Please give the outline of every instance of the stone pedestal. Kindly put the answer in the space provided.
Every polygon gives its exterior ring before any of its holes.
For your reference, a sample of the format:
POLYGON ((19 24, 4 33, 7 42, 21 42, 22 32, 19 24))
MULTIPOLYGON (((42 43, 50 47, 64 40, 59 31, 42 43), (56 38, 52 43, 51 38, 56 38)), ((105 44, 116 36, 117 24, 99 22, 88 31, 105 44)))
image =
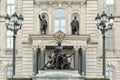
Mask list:
POLYGON ((79 72, 75 70, 42 70, 44 71, 39 71, 39 73, 35 76, 37 77, 33 77, 33 80, 83 80, 85 79, 79 76, 81 75, 77 73, 79 72))

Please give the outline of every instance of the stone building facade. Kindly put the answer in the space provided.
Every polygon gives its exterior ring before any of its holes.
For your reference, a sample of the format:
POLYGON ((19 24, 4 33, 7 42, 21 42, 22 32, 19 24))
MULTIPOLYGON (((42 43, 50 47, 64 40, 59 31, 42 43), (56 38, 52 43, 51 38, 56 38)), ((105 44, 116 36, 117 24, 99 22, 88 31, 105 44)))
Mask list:
POLYGON ((10 45, 7 34, 7 31, 6 26, 4 20, 5 15, 7 14, 10 9, 11 13, 15 10, 18 14, 22 14, 24 17, 24 21, 22 27, 22 29, 18 31, 17 37, 16 40, 16 76, 31 76, 37 74, 37 72, 41 69, 41 65, 42 65, 47 61, 47 57, 53 50, 49 47, 57 45, 56 44, 56 38, 58 37, 62 37, 62 45, 68 47, 63 51, 70 54, 74 49, 75 53, 75 56, 71 58, 72 66, 76 69, 81 68, 81 76, 83 75, 87 77, 94 77, 98 78, 103 77, 102 74, 102 37, 101 32, 97 29, 95 21, 95 16, 96 18, 97 13, 102 13, 102 11, 106 11, 109 16, 109 13, 113 13, 115 17, 115 22, 112 29, 113 33, 109 34, 108 32, 106 35, 106 47, 107 45, 106 51, 106 64, 107 68, 106 69, 106 73, 111 79, 112 80, 119 80, 120 78, 120 44, 119 46, 120 40, 120 32, 119 28, 120 22, 120 8, 119 10, 120 4, 119 6, 120 1, 118 0, 113 0, 114 4, 110 3, 107 4, 107 0, 14 0, 16 1, 12 0, 11 1, 15 2, 10 4, 8 3, 10 0, 0 0, 0 80, 4 80, 12 74, 11 72, 12 60, 12 47, 11 47, 7 47, 8 43, 10 45), (72 21, 74 16, 77 16, 77 18, 79 22, 80 27, 79 28, 79 35, 71 35, 71 25, 70 27, 71 21, 72 21), (48 23, 48 26, 46 35, 43 35, 40 29, 40 24, 39 15, 43 15, 43 13, 46 17, 46 19, 48 23), (80 47, 80 45, 83 50, 82 58, 82 62, 78 64, 77 65, 78 54, 79 56, 78 51, 80 47), (40 50, 40 54, 37 54, 36 49, 37 51, 38 46, 39 45, 40 50), (12 8, 8 9, 10 8, 7 6, 13 6, 14 4, 14 9, 12 8), (59 35, 59 30, 63 31, 62 32, 60 36, 59 35), (58 25, 57 27, 57 22, 54 22, 58 20, 58 25), (111 37, 107 37, 108 34, 111 37), (38 63, 35 61, 38 60, 38 63), (38 69, 35 68, 38 67, 38 69), (70 49, 68 48, 71 47, 70 49))

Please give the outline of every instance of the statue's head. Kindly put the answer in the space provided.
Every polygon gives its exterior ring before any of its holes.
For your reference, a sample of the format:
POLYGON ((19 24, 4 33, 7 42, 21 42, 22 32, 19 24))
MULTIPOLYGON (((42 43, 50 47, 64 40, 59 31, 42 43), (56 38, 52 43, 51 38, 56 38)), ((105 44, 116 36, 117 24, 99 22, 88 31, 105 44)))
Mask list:
POLYGON ((57 53, 57 51, 58 50, 54 49, 54 53, 57 53))
POLYGON ((58 45, 59 46, 61 46, 61 42, 59 40, 58 45))
POLYGON ((45 18, 45 15, 42 15, 42 18, 45 18))
POLYGON ((76 17, 75 15, 74 19, 78 18, 76 17))

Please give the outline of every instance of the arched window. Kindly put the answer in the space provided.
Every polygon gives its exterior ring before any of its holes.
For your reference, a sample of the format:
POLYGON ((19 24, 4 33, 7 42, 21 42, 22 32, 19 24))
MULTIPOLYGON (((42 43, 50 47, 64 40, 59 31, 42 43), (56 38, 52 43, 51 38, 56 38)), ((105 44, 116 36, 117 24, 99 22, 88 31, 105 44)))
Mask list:
POLYGON ((66 27, 66 16, 65 9, 59 8, 57 9, 55 9, 55 20, 54 18, 55 22, 54 20, 55 24, 55 32, 59 31, 60 30, 64 32, 65 32, 66 28, 65 25, 66 27))
POLYGON ((110 80, 114 80, 114 67, 111 65, 107 65, 106 68, 106 77, 110 79, 110 80))
POLYGON ((7 78, 10 77, 12 77, 13 73, 12 72, 12 67, 13 66, 9 65, 6 70, 7 75, 6 73, 7 78))

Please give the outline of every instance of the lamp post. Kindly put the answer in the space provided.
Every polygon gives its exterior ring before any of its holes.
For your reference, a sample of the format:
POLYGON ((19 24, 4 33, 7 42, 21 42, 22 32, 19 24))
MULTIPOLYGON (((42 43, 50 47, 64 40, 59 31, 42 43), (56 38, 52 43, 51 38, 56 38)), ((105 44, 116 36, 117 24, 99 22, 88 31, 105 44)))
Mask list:
POLYGON ((17 61, 15 59, 16 59, 16 56, 15 56, 15 46, 17 45, 15 43, 16 43, 16 35, 17 35, 17 31, 21 29, 21 26, 22 26, 22 21, 24 20, 23 16, 21 14, 19 16, 16 14, 16 12, 11 17, 8 14, 5 16, 5 24, 6 24, 6 27, 7 29, 13 32, 13 77, 15 75, 15 62, 17 61), (10 20, 12 21, 10 22, 10 20), (11 19, 12 19, 12 20, 11 19), (13 23, 12 23, 13 22, 13 23), (10 27, 9 27, 10 26, 10 27))
POLYGON ((106 77, 106 73, 105 75, 106 72, 105 67, 106 69, 105 65, 106 59, 105 61, 106 56, 105 51, 105 36, 106 38, 105 33, 106 32, 111 29, 112 29, 112 27, 114 22, 114 18, 111 13, 110 17, 108 17, 109 23, 107 27, 106 24, 107 20, 107 16, 104 10, 103 12, 100 17, 98 13, 95 19, 96 21, 97 28, 101 31, 103 40, 103 76, 106 77))

